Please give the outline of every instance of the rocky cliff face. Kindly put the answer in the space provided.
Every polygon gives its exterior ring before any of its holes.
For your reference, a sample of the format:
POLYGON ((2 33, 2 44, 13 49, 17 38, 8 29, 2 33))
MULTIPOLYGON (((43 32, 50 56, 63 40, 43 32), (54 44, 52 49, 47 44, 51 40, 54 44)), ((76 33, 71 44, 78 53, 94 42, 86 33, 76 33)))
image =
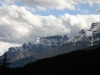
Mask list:
POLYGON ((42 49, 41 47, 41 50, 47 50, 57 47, 59 45, 63 44, 64 41, 68 40, 68 39, 67 35, 62 36, 58 35, 56 36, 51 36, 47 37, 37 38, 34 44, 35 44, 36 47, 39 47, 41 44, 42 49))
MULTIPOLYGON (((49 57, 54 56, 60 54, 67 53, 65 52, 70 52, 76 50, 82 49, 95 45, 100 44, 100 23, 92 23, 91 27, 90 29, 86 31, 82 29, 82 30, 75 35, 75 36, 70 39, 67 38, 67 36, 63 36, 63 38, 60 36, 54 36, 39 38, 35 41, 33 48, 32 48, 28 51, 34 51, 32 52, 30 53, 34 53, 37 55, 32 56, 36 59, 35 60, 30 60, 30 61, 34 61, 40 59, 49 57), (39 52, 36 52, 37 51, 39 52)), ((23 61, 23 60, 20 60, 21 64, 23 61)), ((29 57, 28 62, 30 58, 31 59, 31 57, 29 57)), ((27 61, 26 58, 24 60, 27 61)), ((19 66, 21 66, 20 64, 19 66)))
POLYGON ((52 49, 48 51, 43 52, 37 55, 36 56, 37 59, 44 58, 57 55, 60 54, 73 51, 76 50, 82 49, 95 45, 100 44, 100 23, 92 23, 92 24, 89 30, 87 30, 87 31, 82 29, 82 30, 78 32, 75 36, 65 41, 64 44, 63 44, 60 46, 56 48, 52 49))
POLYGON ((9 58, 11 58, 11 62, 13 62, 20 59, 32 56, 33 55, 35 55, 42 52, 43 51, 51 49, 57 47, 59 45, 63 44, 64 41, 68 40, 68 39, 67 35, 61 36, 62 35, 58 35, 54 36, 50 36, 46 37, 37 38, 34 43, 29 42, 29 43, 26 44, 25 42, 22 46, 16 47, 10 47, 7 53, 9 58))
POLYGON ((90 31, 92 31, 93 39, 93 45, 95 45, 99 43, 100 43, 100 23, 93 23, 91 27, 90 31))
POLYGON ((9 52, 18 52, 30 49, 33 45, 34 44, 30 42, 26 44, 25 42, 22 46, 16 47, 10 47, 8 51, 9 52))
POLYGON ((83 30, 83 29, 72 38, 66 41, 65 43, 69 50, 73 50, 81 49, 91 46, 96 45, 100 43, 100 23, 92 23, 91 28, 88 30, 87 31, 83 30), (74 49, 72 49, 72 48, 73 48, 74 49))

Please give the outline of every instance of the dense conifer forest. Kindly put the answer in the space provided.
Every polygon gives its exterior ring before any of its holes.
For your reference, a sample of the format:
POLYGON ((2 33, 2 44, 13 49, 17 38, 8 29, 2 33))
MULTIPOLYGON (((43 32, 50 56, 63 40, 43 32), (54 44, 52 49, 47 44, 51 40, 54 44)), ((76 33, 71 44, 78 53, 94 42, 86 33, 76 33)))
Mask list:
POLYGON ((7 70, 0 70, 0 73, 3 75, 3 74, 6 75, 25 75, 23 74, 28 75, 65 75, 63 74, 70 75, 92 75, 90 74, 95 75, 99 75, 100 73, 100 45, 92 47, 82 50, 78 50, 68 53, 60 55, 58 55, 54 57, 47 58, 38 60, 35 62, 30 63, 24 66, 24 67, 14 68, 10 68, 8 69, 7 67, 7 70))

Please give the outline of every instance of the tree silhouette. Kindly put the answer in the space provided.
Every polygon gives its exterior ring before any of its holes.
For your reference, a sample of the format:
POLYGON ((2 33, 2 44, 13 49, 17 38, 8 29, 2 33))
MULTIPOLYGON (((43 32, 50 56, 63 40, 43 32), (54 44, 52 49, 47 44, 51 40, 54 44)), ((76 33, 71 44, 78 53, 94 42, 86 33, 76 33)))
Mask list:
POLYGON ((0 58, 0 67, 2 64, 2 60, 0 58))
POLYGON ((0 59, 0 72, 2 69, 2 59, 0 59))
POLYGON ((2 61, 1 62, 2 70, 6 71, 7 70, 11 67, 9 67, 10 63, 7 61, 9 60, 11 60, 7 58, 7 54, 6 51, 3 55, 2 61))

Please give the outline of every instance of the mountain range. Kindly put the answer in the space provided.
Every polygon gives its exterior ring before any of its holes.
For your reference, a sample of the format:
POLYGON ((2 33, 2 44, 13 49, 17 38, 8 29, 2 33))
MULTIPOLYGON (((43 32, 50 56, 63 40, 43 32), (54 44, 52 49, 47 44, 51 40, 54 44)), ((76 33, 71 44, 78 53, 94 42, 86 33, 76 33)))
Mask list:
POLYGON ((59 45, 63 44, 64 41, 68 40, 68 39, 67 35, 62 35, 64 36, 60 35, 57 35, 53 36, 47 36, 49 37, 44 36, 40 38, 37 38, 34 43, 32 43, 30 42, 26 44, 25 42, 22 46, 16 47, 10 47, 8 51, 7 50, 8 58, 12 59, 9 61, 12 62, 13 62, 23 58, 26 58, 31 56, 36 55, 44 51, 49 50, 58 46, 59 45))
POLYGON ((100 24, 99 22, 97 23, 92 23, 90 29, 88 30, 83 30, 83 29, 80 31, 73 37, 69 39, 67 36, 68 35, 62 35, 64 36, 59 35, 53 36, 47 36, 49 37, 44 36, 40 38, 37 38, 35 42, 33 43, 29 42, 27 45, 26 43, 19 47, 13 47, 9 48, 8 52, 7 50, 8 57, 11 59, 12 65, 10 66, 14 67, 23 66, 28 63, 33 61, 37 61, 36 60, 45 58, 57 55, 66 53, 80 49, 82 49, 92 46, 99 44, 100 44, 100 24))
MULTIPOLYGON (((52 57, 46 58, 41 59, 34 62, 28 63, 28 64, 23 66, 23 67, 14 68, 6 69, 1 68, 0 73, 0 75, 21 75, 23 74, 28 75, 26 74, 31 75, 54 75, 52 74, 59 75, 65 74, 68 75, 66 74, 71 75, 76 75, 74 74, 79 75, 99 75, 100 73, 100 44, 97 45, 93 46, 92 46, 85 49, 78 50, 67 53, 66 53, 52 57)), ((22 62, 28 62, 26 61, 22 60, 24 61, 22 62)))

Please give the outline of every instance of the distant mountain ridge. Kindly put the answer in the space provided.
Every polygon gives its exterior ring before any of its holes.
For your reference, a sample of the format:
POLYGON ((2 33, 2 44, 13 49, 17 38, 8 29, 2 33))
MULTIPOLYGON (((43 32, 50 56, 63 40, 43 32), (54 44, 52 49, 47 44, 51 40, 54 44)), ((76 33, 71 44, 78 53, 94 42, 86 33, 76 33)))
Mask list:
MULTIPOLYGON (((46 37, 37 38, 34 43, 30 42, 26 44, 25 42, 22 46, 16 47, 10 47, 8 51, 9 52, 14 52, 18 51, 29 50, 31 48, 32 48, 33 45, 37 46, 41 45, 40 44, 44 46, 48 46, 51 47, 46 49, 50 49, 54 47, 52 46, 56 46, 64 43, 64 40, 65 42, 68 38, 67 35, 62 36, 60 35, 56 35, 54 36, 46 36, 48 37, 44 36, 46 37)), ((44 49, 45 49, 45 48, 44 47, 44 49)))
POLYGON ((11 50, 8 51, 8 57, 11 58, 11 61, 14 62, 14 63, 13 67, 17 67, 15 66, 14 65, 21 66, 33 61, 35 61, 39 59, 45 58, 53 56, 60 54, 61 54, 73 51, 86 48, 92 46, 99 44, 100 44, 100 23, 92 23, 90 29, 88 30, 83 30, 83 29, 80 31, 73 37, 69 39, 68 39, 67 35, 62 36, 60 35, 52 36, 37 38, 35 42, 33 43, 24 44, 20 47, 21 49, 21 50, 17 50, 19 49, 18 47, 16 52, 16 49, 15 51, 11 50), (23 60, 26 61, 30 61, 28 62, 23 62, 23 60), (19 63, 22 63, 22 65, 20 64, 19 63), (20 62, 18 63, 17 63, 15 62, 20 62))
MULTIPOLYGON (((23 74, 34 75, 32 74, 37 75, 60 75, 64 74, 73 75, 77 74, 80 75, 99 75, 100 73, 100 43, 99 45, 93 46, 85 49, 73 51, 68 53, 65 53, 61 55, 53 56, 55 57, 44 58, 34 62, 28 63, 28 64, 23 66, 24 67, 14 68, 11 69, 7 72, 5 72, 5 69, 3 73, 1 70, 0 74, 3 75, 8 75, 6 74, 15 75, 23 74)), ((17 64, 17 66, 21 64, 22 65, 23 65, 23 63, 24 63, 34 59, 35 58, 31 57, 29 58, 25 59, 27 58, 25 58, 21 60, 16 62, 17 64), (21 62, 22 60, 24 62, 22 63, 21 62)))
POLYGON ((16 47, 10 47, 8 51, 7 52, 9 58, 11 58, 11 62, 13 62, 20 59, 32 56, 33 55, 35 55, 42 52, 43 51, 51 49, 57 47, 59 45, 63 44, 64 41, 68 40, 68 39, 67 35, 62 35, 64 36, 60 35, 57 35, 53 36, 49 36, 45 37, 37 38, 34 43, 29 42, 29 43, 26 44, 25 42, 22 46, 16 47))
POLYGON ((77 47, 73 47, 76 49, 81 49, 86 48, 90 46, 94 46, 95 45, 100 44, 100 23, 92 23, 92 24, 89 30, 86 31, 84 30, 83 29, 72 38, 66 41, 66 44, 69 44, 74 43, 72 45, 77 47))
MULTIPOLYGON (((77 50, 86 48, 92 46, 99 44, 100 44, 100 23, 92 23, 92 24, 90 29, 86 31, 82 29, 82 30, 78 32, 75 36, 69 39, 64 41, 63 44, 49 50, 46 50, 37 54, 32 57, 36 59, 34 60, 35 59, 30 60, 29 59, 31 59, 30 56, 28 60, 28 61, 32 62, 33 61, 40 59, 49 57, 54 56, 56 55, 65 53, 77 50)), ((20 62, 24 62, 22 61, 20 60, 20 62)), ((26 60, 27 61, 25 58, 24 61, 26 60)), ((19 66, 21 66, 20 64, 19 66)))

